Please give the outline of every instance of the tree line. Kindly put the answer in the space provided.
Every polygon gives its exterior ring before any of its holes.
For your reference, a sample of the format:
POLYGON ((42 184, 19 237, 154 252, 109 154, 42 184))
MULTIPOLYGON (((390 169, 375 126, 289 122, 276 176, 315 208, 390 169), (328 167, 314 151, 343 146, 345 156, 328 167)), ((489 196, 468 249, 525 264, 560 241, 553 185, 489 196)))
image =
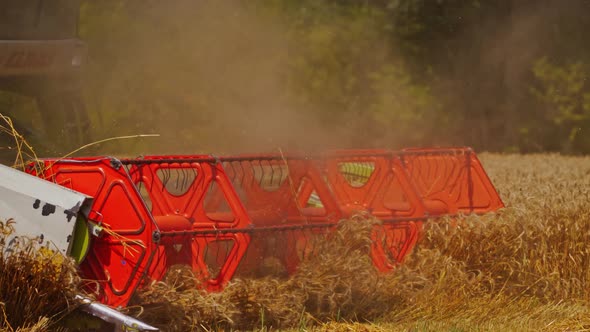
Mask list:
MULTIPOLYGON (((423 145, 470 145, 479 150, 514 152, 558 151, 568 153, 590 153, 590 49, 584 35, 590 26, 590 2, 582 0, 507 0, 487 1, 465 0, 250 0, 192 1, 88 0, 81 4, 79 33, 88 45, 89 61, 84 73, 83 90, 93 138, 154 132, 163 135, 155 141, 118 144, 108 149, 147 153, 245 150, 283 148, 348 147, 401 147, 423 145)), ((11 103, 2 97, 0 105, 11 103)))

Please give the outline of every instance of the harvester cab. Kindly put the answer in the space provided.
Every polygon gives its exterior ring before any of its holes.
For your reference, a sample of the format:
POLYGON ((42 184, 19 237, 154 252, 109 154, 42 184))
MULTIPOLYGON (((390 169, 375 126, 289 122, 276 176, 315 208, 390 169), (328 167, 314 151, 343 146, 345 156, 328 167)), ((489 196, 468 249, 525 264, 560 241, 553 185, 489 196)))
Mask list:
MULTIPOLYGON (((78 19, 81 0, 5 0, 0 3, 0 90, 6 91, 33 98, 36 102, 44 127, 45 135, 39 141, 61 142, 72 145, 62 147, 68 149, 80 146, 87 140, 89 122, 81 95, 80 74, 86 60, 86 46, 78 37, 78 19)), ((18 114, 11 114, 13 119, 21 124, 19 129, 27 132, 27 125, 23 123, 18 114)))

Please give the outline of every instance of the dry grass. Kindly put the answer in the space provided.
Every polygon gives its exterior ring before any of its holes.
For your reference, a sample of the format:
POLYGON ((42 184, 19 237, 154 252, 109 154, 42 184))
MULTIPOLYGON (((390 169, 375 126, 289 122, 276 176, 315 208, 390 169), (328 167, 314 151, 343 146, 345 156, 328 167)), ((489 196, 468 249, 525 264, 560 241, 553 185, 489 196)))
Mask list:
POLYGON ((220 293, 207 293, 184 285, 195 285, 194 276, 187 272, 181 273, 181 278, 155 283, 145 291, 141 292, 136 300, 144 308, 140 318, 169 331, 185 331, 193 329, 226 328, 252 328, 266 326, 281 328, 297 326, 309 320, 320 321, 337 317, 344 319, 352 319, 358 317, 375 318, 383 313, 383 308, 379 308, 377 301, 381 301, 386 306, 390 296, 379 297, 372 292, 384 281, 375 271, 367 254, 371 243, 370 234, 374 220, 360 217, 364 220, 352 220, 341 224, 332 238, 319 244, 319 254, 303 262, 297 273, 288 279, 281 279, 269 277, 258 279, 236 279, 220 293))
MULTIPOLYGON (((337 235, 324 243, 320 254, 303 263, 298 272, 289 279, 236 280, 221 294, 207 294, 191 289, 192 299, 186 299, 182 293, 166 288, 180 298, 170 301, 183 308, 182 300, 193 305, 188 315, 194 318, 189 325, 167 325, 166 330, 225 328, 245 329, 254 328, 278 328, 304 326, 322 331, 383 330, 582 330, 590 328, 590 321, 585 314, 590 308, 590 250, 587 246, 590 235, 590 158, 552 155, 506 156, 489 154, 481 156, 486 168, 508 207, 501 212, 480 217, 468 217, 458 221, 457 227, 451 227, 449 219, 428 223, 419 247, 409 256, 405 264, 390 275, 381 275, 375 272, 366 254, 372 220, 345 222, 339 228, 337 235), (359 324, 355 322, 379 321, 378 325, 359 324), (200 310, 195 305, 207 307, 207 311, 200 310)), ((150 300, 164 307, 171 304, 165 304, 156 292, 152 292, 150 300)), ((154 317, 163 317, 156 311, 145 311, 143 318, 153 321, 154 317)))
MULTIPOLYGON (((324 331, 497 331, 571 331, 590 330, 590 250, 588 246, 590 238, 590 158, 552 155, 508 156, 482 155, 482 161, 508 207, 499 213, 459 220, 456 227, 451 227, 448 219, 428 223, 419 246, 394 273, 383 275, 375 272, 366 253, 370 243, 369 231, 376 220, 361 217, 341 224, 334 236, 320 243, 319 253, 302 263, 297 273, 288 279, 271 278, 234 280, 222 293, 208 294, 193 287, 195 279, 191 272, 181 268, 164 282, 155 283, 140 294, 136 300, 142 307, 130 307, 129 312, 168 331, 257 329, 272 330, 289 328, 324 331)), ((26 316, 28 324, 38 323, 38 317, 52 318, 53 314, 39 313, 26 316)), ((33 287, 23 291, 23 296, 34 296, 33 287)), ((3 274, 2 283, 17 279, 3 274)), ((0 292, 15 286, 0 285, 0 292)), ((58 313, 57 300, 52 300, 58 313)), ((62 276, 57 270, 51 274, 62 276)), ((20 325, 11 323, 13 329, 20 325)))
POLYGON ((10 156, 15 159, 11 167, 24 170, 26 161, 31 160, 37 160, 36 154, 33 148, 19 132, 15 128, 11 118, 1 113, 0 114, 0 135, 3 138, 7 138, 13 142, 7 146, 0 146, 0 152, 1 152, 10 156))
POLYGON ((20 238, 14 241, 6 242, 13 231, 12 225, 13 221, 0 222, 0 331, 46 331, 55 330, 57 323, 76 306, 72 301, 80 281, 77 275, 74 263, 61 255, 38 247, 37 242, 30 239, 20 238))
POLYGON ((586 157, 567 157, 554 155, 511 156, 485 155, 481 158, 508 208, 495 215, 464 218, 455 229, 444 221, 428 224, 422 241, 405 265, 396 271, 402 285, 409 288, 403 296, 407 304, 383 317, 385 321, 420 330, 550 330, 554 331, 590 329, 590 321, 586 314, 590 308, 590 274, 588 241, 590 236, 590 206, 588 198, 590 191, 590 159, 586 157), (415 286, 408 286, 407 280, 416 280, 415 286))

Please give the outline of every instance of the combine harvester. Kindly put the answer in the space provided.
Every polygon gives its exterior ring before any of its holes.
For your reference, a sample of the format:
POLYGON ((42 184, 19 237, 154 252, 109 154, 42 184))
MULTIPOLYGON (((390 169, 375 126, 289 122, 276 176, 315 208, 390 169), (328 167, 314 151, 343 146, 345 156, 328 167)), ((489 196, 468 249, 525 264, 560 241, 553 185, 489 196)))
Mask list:
POLYGON ((211 291, 221 290, 235 276, 255 276, 265 273, 262 268, 267 260, 279 261, 284 273, 293 273, 300 261, 317 250, 315 243, 336 229, 339 221, 359 213, 371 214, 382 222, 374 226, 371 256, 376 268, 384 272, 389 271, 402 261, 415 245, 420 235, 424 221, 434 217, 476 213, 481 214, 502 208, 503 204, 473 151, 468 148, 394 150, 342 150, 317 155, 283 154, 241 155, 220 157, 206 155, 145 156, 137 159, 117 159, 111 157, 48 159, 29 165, 29 173, 91 197, 92 201, 84 220, 86 227, 77 228, 70 254, 79 261, 82 276, 96 281, 94 290, 99 301, 113 307, 126 306, 137 290, 152 280, 161 280, 170 268, 180 264, 189 266, 203 281, 202 286, 211 291))

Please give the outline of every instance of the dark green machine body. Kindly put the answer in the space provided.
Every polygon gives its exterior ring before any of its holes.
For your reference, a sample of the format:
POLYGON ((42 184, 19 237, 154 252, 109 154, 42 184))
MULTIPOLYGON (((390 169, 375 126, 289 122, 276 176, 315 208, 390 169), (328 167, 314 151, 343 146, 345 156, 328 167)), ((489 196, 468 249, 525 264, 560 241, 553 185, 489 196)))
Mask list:
POLYGON ((30 97, 36 102, 43 128, 30 128, 26 121, 19 117, 18 110, 0 109, 1 113, 11 116, 21 130, 29 136, 42 135, 36 142, 45 145, 41 148, 49 153, 59 153, 79 146, 87 142, 88 118, 82 96, 81 83, 82 73, 86 59, 86 46, 78 37, 78 23, 81 0, 1 0, 0 5, 0 91, 30 97), (61 149, 52 151, 51 146, 61 149))

